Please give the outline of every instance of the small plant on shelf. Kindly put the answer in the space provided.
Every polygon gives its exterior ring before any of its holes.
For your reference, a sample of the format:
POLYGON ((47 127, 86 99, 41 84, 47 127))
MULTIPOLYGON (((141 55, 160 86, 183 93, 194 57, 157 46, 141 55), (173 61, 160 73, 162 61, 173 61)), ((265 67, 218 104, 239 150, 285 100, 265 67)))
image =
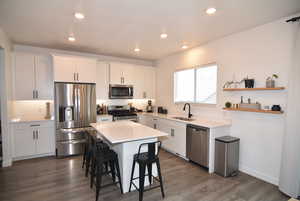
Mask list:
POLYGON ((278 75, 277 74, 273 74, 273 75, 268 77, 266 80, 266 88, 274 88, 275 86, 275 79, 278 79, 278 75))

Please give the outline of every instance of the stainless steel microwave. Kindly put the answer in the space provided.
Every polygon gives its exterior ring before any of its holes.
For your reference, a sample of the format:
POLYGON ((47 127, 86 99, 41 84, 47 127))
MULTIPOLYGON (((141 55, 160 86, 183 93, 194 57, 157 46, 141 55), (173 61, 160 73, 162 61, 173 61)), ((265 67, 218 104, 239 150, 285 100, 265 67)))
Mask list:
POLYGON ((133 85, 120 85, 110 84, 109 87, 109 98, 112 99, 132 99, 133 97, 133 85))

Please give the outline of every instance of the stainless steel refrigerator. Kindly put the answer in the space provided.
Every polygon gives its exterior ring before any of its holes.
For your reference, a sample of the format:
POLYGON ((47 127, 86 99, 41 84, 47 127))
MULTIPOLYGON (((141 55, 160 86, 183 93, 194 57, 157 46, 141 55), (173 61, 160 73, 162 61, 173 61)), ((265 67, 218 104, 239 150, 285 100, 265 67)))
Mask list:
POLYGON ((55 85, 55 103, 54 101, 55 109, 56 135, 56 155, 59 157, 79 154, 83 153, 84 144, 86 141, 86 135, 88 130, 91 130, 90 123, 96 123, 96 99, 95 84, 74 83, 70 83, 56 82, 55 85))

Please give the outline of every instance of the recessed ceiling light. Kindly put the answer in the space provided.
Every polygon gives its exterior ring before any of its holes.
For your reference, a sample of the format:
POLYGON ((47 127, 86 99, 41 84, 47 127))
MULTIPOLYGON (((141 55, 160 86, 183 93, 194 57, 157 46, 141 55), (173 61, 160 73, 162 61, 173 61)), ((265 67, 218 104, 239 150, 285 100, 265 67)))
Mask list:
POLYGON ((75 18, 76 18, 80 20, 84 19, 85 17, 83 13, 77 12, 74 14, 75 18))
POLYGON ((165 33, 164 33, 159 36, 163 39, 164 39, 168 37, 169 36, 165 33))
POLYGON ((139 48, 135 48, 134 51, 136 52, 140 52, 140 49, 139 48))
POLYGON ((216 10, 216 8, 212 7, 207 9, 206 8, 206 12, 208 15, 212 15, 215 14, 216 10))
POLYGON ((182 48, 183 49, 187 49, 189 47, 187 45, 183 45, 182 48))
POLYGON ((70 42, 74 42, 76 40, 74 36, 69 36, 68 39, 70 42))

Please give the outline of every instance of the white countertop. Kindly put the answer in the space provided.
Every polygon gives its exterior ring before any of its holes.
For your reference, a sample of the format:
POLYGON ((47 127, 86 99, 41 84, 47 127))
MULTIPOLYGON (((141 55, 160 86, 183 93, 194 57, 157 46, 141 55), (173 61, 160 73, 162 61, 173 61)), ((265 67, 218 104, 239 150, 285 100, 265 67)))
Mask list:
POLYGON ((195 120, 191 121, 185 121, 173 118, 176 117, 185 117, 181 115, 164 114, 154 113, 140 113, 137 115, 146 115, 155 117, 160 118, 166 119, 183 123, 196 125, 208 128, 214 128, 226 126, 231 126, 231 121, 229 120, 215 120, 211 118, 204 118, 194 117, 190 118, 195 120))
POLYGON ((107 140, 112 144, 122 143, 127 142, 147 139, 160 137, 165 136, 169 135, 168 134, 151 128, 147 126, 145 126, 141 124, 130 121, 127 121, 123 120, 125 121, 106 122, 92 123, 91 126, 97 130, 99 134, 107 140))
POLYGON ((23 123, 34 122, 49 121, 54 121, 54 118, 48 119, 36 117, 24 117, 20 118, 16 117, 17 118, 12 118, 10 121, 10 123, 23 123))

